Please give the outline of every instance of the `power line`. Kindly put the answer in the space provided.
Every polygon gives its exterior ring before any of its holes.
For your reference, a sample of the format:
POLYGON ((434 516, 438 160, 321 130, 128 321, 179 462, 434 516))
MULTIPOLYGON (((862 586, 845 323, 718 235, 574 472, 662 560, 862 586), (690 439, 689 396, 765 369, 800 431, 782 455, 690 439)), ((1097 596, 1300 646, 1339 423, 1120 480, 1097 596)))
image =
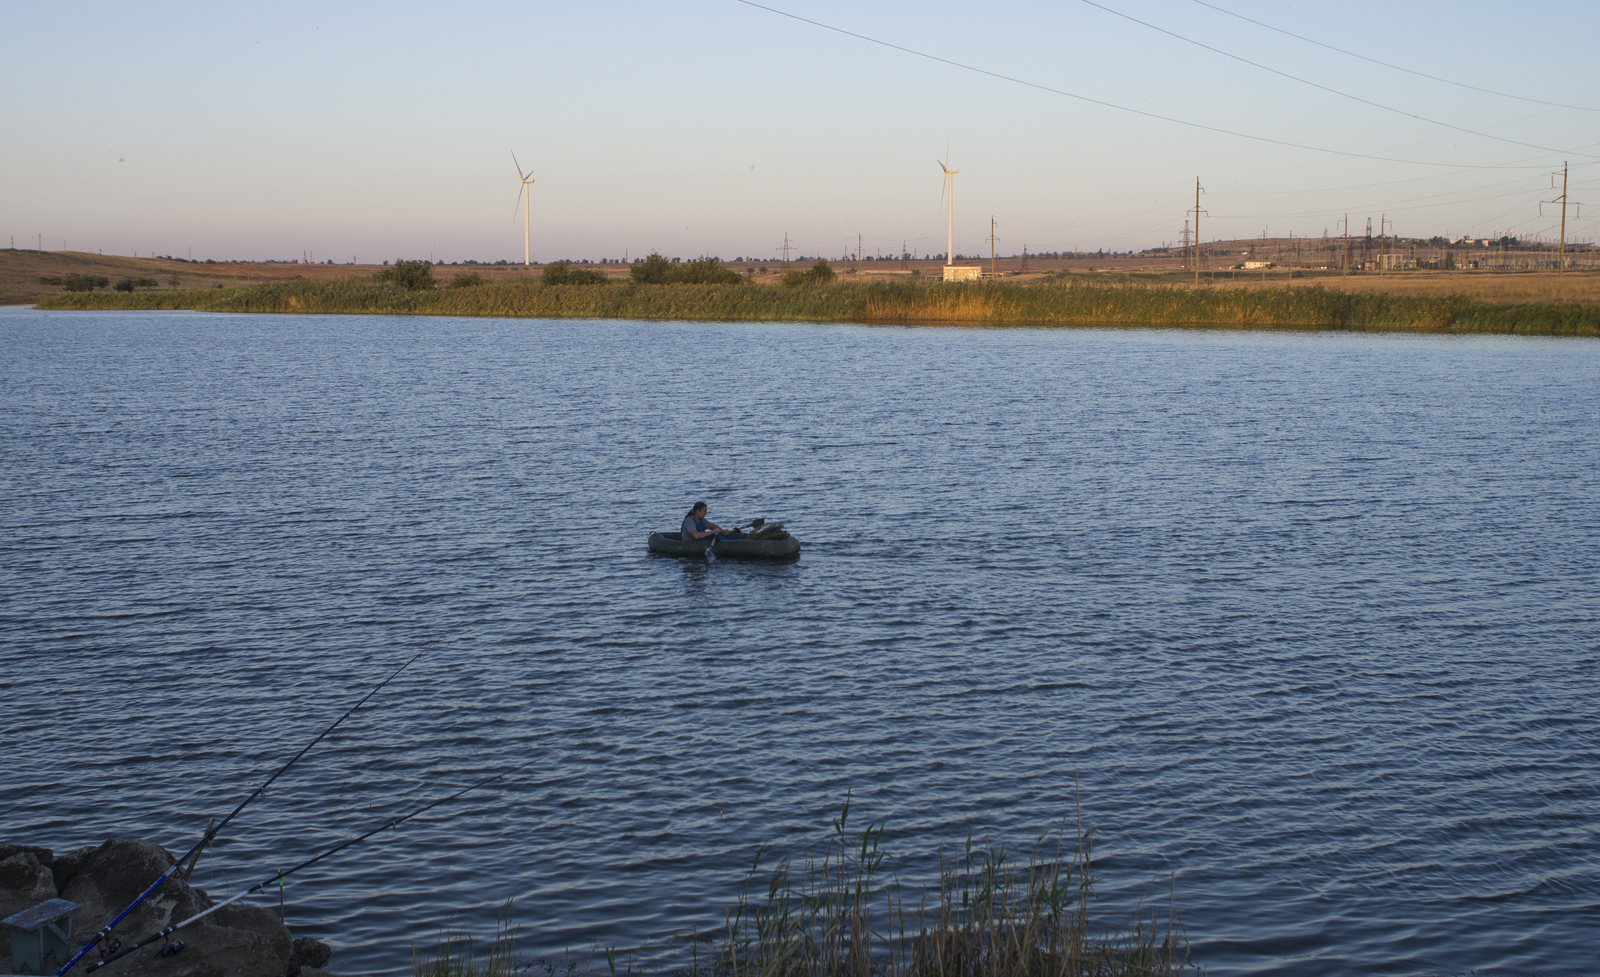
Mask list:
MULTIPOLYGON (((1154 31, 1233 60, 1328 93, 1372 107, 1426 123, 1491 140, 1552 153, 1563 153, 1568 151, 1520 141, 1454 125, 1386 105, 1290 74, 1157 26, 1091 0, 1081 0, 1081 2, 1154 31)), ((1572 155, 1589 155, 1573 152, 1572 155)))
POLYGON ((1415 76, 1485 94, 1542 105, 1577 111, 1600 112, 1600 108, 1553 102, 1492 90, 1432 75, 1369 57, 1273 26, 1201 0, 1192 0, 1197 4, 1266 29, 1354 58, 1415 76))
POLYGON ((1505 167, 1400 159, 1332 149, 1250 134, 1171 117, 1081 95, 937 56, 810 19, 749 0, 736 0, 736 2, 786 18, 932 61, 1037 90, 1152 119, 1252 141, 1344 157, 1384 162, 1469 170, 1501 168, 1505 167))

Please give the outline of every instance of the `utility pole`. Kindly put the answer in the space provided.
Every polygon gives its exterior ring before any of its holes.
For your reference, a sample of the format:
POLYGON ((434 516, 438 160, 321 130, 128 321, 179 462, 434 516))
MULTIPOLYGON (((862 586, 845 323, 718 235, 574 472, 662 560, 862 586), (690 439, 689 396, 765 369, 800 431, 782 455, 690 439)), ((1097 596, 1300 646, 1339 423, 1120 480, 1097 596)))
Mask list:
MULTIPOLYGON (((1561 213, 1559 257, 1558 273, 1564 273, 1567 264, 1565 243, 1566 243, 1565 229, 1568 198, 1567 194, 1568 180, 1568 164, 1564 161, 1562 175, 1562 194, 1554 200, 1540 202, 1543 203, 1560 203, 1562 209, 1561 213)), ((1553 188, 1553 173, 1552 175, 1552 190, 1553 188)), ((1581 214, 1581 203, 1579 207, 1581 214)))
POLYGON ((1022 262, 1020 271, 1024 272, 1028 271, 1028 262, 1029 256, 1026 243, 1025 243, 1022 254, 1022 262))
POLYGON ((1565 160, 1563 166, 1562 207, 1561 225, 1560 232, 1561 236, 1559 256, 1560 254, 1559 273, 1563 273, 1566 269, 1565 242, 1565 232, 1568 178, 1568 165, 1565 160))
POLYGON ((991 214, 991 235, 989 241, 991 244, 991 277, 994 277, 996 273, 996 254, 995 247, 997 240, 995 233, 995 219, 991 214))
POLYGON ((1199 230, 1200 222, 1200 217, 1203 212, 1200 206, 1200 196, 1203 191, 1198 176, 1196 180, 1195 203, 1193 211, 1194 217, 1194 229, 1193 233, 1194 251, 1194 284, 1197 289, 1200 283, 1200 234, 1199 230))
POLYGON ((1343 218, 1344 229, 1344 255, 1343 266, 1344 274, 1348 276, 1350 273, 1350 251, 1349 220, 1348 213, 1343 218))
POLYGON ((858 245, 856 253, 856 269, 858 273, 860 271, 861 261, 862 237, 858 232, 858 245))
POLYGON ((784 266, 786 270, 789 266, 789 255, 792 248, 787 232, 785 232, 784 241, 782 248, 784 266))

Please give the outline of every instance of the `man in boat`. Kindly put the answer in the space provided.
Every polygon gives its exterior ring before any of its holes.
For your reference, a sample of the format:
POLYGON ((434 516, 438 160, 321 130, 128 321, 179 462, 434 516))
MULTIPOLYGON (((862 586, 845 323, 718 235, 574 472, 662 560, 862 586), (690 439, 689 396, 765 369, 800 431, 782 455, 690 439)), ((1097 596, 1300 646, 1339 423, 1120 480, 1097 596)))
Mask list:
POLYGON ((708 508, 704 501, 698 501, 685 517, 681 530, 681 538, 685 541, 698 540, 720 535, 723 539, 740 538, 736 530, 726 530, 706 519, 708 508))

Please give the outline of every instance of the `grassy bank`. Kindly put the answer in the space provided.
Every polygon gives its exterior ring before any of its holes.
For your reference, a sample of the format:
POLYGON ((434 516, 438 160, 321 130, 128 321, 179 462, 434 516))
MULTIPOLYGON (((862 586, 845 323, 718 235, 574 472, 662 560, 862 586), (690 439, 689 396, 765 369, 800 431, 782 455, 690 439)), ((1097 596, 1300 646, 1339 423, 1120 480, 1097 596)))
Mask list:
POLYGON ((1242 290, 1072 278, 1033 284, 995 282, 959 285, 849 281, 796 289, 757 285, 637 285, 546 286, 531 282, 493 282, 474 287, 414 291, 361 279, 323 282, 293 281, 195 291, 136 293, 66 293, 39 303, 46 309, 181 309, 217 312, 241 312, 752 321, 799 321, 910 324, 1063 325, 1111 324, 1245 328, 1316 328, 1506 334, 1600 336, 1600 303, 1494 303, 1463 297, 1341 292, 1319 287, 1242 290))
MULTIPOLYGON (((938 878, 925 889, 904 885, 882 851, 883 823, 849 826, 847 801, 826 847, 799 864, 787 859, 763 869, 763 849, 758 851, 739 899, 710 932, 693 934, 692 956, 671 970, 675 977, 1172 977, 1197 972, 1170 903, 1106 925, 1094 911, 1091 832, 1041 836, 1025 860, 1003 847, 975 846, 970 838, 951 855, 940 852, 938 878)), ((431 952, 414 951, 414 977, 504 977, 532 972, 550 977, 639 977, 645 972, 631 955, 598 950, 585 961, 569 957, 526 963, 517 957, 508 904, 501 913, 495 938, 479 951, 463 933, 444 933, 431 952)))

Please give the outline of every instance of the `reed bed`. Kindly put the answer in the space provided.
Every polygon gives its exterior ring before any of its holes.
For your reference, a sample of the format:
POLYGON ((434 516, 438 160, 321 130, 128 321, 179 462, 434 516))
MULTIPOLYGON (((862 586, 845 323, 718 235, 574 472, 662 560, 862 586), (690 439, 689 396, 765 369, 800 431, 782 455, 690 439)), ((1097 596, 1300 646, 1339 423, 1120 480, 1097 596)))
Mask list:
MULTIPOLYGON (((796 863, 788 857, 766 867, 767 848, 758 850, 735 905, 726 911, 720 933, 692 935, 693 957, 671 970, 673 977, 1170 977, 1197 972, 1168 891, 1166 907, 1133 909, 1123 926, 1107 926, 1091 918, 1094 890, 1091 832, 1078 827, 1069 840, 1066 830, 1041 835, 1023 859, 1003 847, 974 843, 971 837, 951 855, 940 852, 936 882, 915 890, 887 868, 883 821, 857 829, 850 825, 848 797, 823 850, 796 863)), ((532 974, 542 977, 638 977, 644 973, 636 955, 597 949, 584 960, 570 956, 523 963, 516 956, 508 902, 500 914, 495 940, 480 954, 466 935, 447 930, 430 953, 413 952, 415 977, 503 977, 532 974)))
MULTIPOLYGON (((432 950, 424 951, 413 945, 413 977, 520 977, 533 971, 536 966, 520 962, 515 949, 516 928, 511 921, 512 900, 508 900, 502 906, 498 915, 495 935, 480 952, 470 934, 449 927, 441 932, 432 950)), ((547 977, 555 977, 557 970, 549 966, 547 977)))
POLYGON ((1243 289, 1180 286, 1135 280, 1104 282, 1074 278, 1033 284, 994 282, 959 284, 892 282, 840 282, 796 288, 780 288, 748 283, 719 285, 665 284, 546 285, 534 282, 493 282, 471 288, 441 288, 415 291, 366 279, 278 282, 231 288, 161 293, 66 293, 39 303, 45 309, 185 309, 216 312, 436 315, 509 317, 848 322, 892 324, 1055 325, 1103 325, 1376 330, 1534 335, 1600 336, 1600 303, 1499 303, 1452 295, 1410 295, 1340 291, 1319 286, 1243 289))
POLYGON ((970 837, 953 857, 940 854, 937 884, 912 892, 885 869, 882 821, 855 832, 847 827, 847 801, 826 851, 797 867, 783 859, 769 874, 764 893, 751 894, 751 885, 761 874, 759 853, 738 904, 726 914, 725 937, 706 967, 713 977, 1168 977, 1192 970, 1186 940, 1170 902, 1164 910, 1135 910, 1125 926, 1106 927, 1090 920, 1093 896, 1092 833, 1078 828, 1070 845, 1064 832, 1042 835, 1022 860, 1002 846, 975 845, 970 837))

